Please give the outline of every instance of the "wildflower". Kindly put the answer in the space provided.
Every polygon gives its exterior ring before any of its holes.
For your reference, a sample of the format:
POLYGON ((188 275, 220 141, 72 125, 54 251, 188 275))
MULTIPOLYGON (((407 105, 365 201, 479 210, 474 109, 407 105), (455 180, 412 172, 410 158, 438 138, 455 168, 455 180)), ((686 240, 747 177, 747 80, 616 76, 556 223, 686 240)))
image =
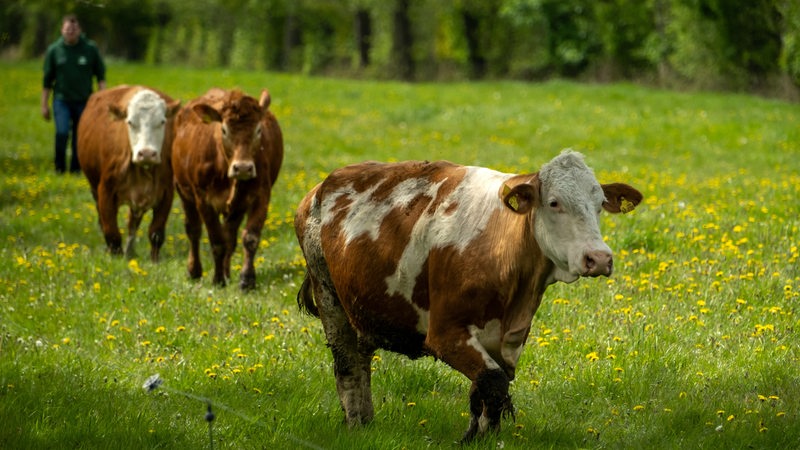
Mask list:
POLYGON ((599 360, 599 357, 597 352, 591 352, 585 356, 590 362, 593 362, 599 360))
POLYGON ((637 405, 633 407, 634 412, 635 411, 641 411, 645 409, 646 408, 642 405, 637 405))

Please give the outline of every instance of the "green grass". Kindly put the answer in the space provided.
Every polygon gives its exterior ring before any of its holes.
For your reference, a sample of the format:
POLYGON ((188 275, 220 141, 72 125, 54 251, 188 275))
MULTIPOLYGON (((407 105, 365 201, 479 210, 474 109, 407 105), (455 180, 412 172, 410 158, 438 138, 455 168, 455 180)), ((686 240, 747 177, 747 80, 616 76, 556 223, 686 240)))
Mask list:
MULTIPOLYGON (((106 255, 88 185, 82 177, 52 174, 52 125, 38 117, 40 63, 0 64, 0 240, 0 448, 208 448, 205 399, 210 399, 216 415, 213 430, 215 448, 314 448, 373 449, 451 447, 467 427, 467 380, 434 359, 411 360, 381 351, 373 364, 374 423, 353 431, 343 426, 328 351, 319 321, 298 312, 294 300, 304 267, 291 224, 295 206, 305 192, 337 166, 364 160, 444 159, 510 171, 534 171, 566 146, 582 151, 602 182, 624 181, 643 191, 646 201, 631 215, 604 217, 602 227, 617 260, 615 277, 551 286, 535 319, 511 392, 517 408, 516 421, 506 420, 499 435, 476 443, 475 448, 595 448, 794 448, 800 446, 800 350, 798 343, 800 200, 800 109, 795 105, 738 95, 673 93, 628 85, 583 85, 557 81, 541 84, 505 83, 411 84, 307 78, 284 74, 148 67, 115 63, 109 67, 109 85, 145 83, 186 101, 212 86, 239 87, 254 95, 267 86, 285 135, 286 155, 259 250, 256 292, 212 287, 208 276, 191 283, 184 272, 188 245, 177 200, 159 265, 149 263, 146 239, 138 240, 139 259, 130 262, 106 255), (141 384, 157 372, 166 384, 148 395, 141 384)), ((212 267, 206 243, 205 269, 212 267)))

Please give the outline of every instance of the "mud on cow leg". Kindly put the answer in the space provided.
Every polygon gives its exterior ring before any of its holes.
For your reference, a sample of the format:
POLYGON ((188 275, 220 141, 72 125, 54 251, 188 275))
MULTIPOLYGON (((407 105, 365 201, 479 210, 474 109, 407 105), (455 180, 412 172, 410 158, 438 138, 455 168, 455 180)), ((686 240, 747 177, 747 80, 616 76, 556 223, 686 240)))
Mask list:
POLYGON ((343 309, 331 286, 330 288, 315 289, 315 295, 318 300, 319 313, 334 361, 334 373, 341 406, 345 414, 345 421, 350 428, 370 422, 374 416, 374 411, 371 394, 371 361, 375 349, 359 340, 356 330, 351 326, 343 309))
POLYGON ((484 435, 487 431, 496 432, 500 430, 500 422, 503 417, 509 414, 514 418, 514 408, 508 391, 510 380, 504 371, 499 369, 490 369, 480 373, 472 385, 470 395, 470 411, 471 415, 470 424, 462 439, 461 443, 467 443, 479 436, 484 435))
POLYGON ((240 289, 244 291, 255 289, 256 281, 254 262, 260 239, 260 234, 251 232, 245 230, 242 235, 242 244, 244 251, 244 262, 240 277, 240 289))

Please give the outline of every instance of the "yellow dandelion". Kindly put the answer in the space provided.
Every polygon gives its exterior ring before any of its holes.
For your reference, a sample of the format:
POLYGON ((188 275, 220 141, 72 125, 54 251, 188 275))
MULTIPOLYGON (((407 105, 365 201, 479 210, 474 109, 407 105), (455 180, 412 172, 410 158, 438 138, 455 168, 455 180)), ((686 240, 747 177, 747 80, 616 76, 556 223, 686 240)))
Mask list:
POLYGON ((641 405, 637 405, 633 407, 634 412, 635 411, 641 411, 645 409, 645 406, 641 405))

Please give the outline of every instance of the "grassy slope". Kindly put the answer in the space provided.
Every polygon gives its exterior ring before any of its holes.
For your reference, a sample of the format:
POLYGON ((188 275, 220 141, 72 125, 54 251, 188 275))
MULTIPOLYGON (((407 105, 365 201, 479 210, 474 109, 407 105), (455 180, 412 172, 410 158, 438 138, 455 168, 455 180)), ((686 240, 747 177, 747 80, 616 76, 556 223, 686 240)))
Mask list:
MULTIPOLYGON (((209 444, 204 402, 185 396, 211 398, 216 414, 214 437, 217 448, 321 447, 326 448, 414 448, 451 444, 467 426, 467 381, 459 374, 431 359, 412 361, 382 351, 374 362, 375 423, 354 432, 343 428, 327 349, 319 322, 297 312, 294 300, 303 265, 290 223, 294 207, 305 192, 335 167, 360 160, 445 159, 511 171, 534 171, 565 146, 582 150, 602 181, 626 181, 642 189, 646 203, 632 215, 603 218, 604 232, 617 256, 615 277, 551 287, 535 320, 512 393, 518 410, 515 422, 508 420, 498 438, 475 444, 477 448, 512 447, 649 447, 788 448, 800 445, 800 415, 796 302, 800 291, 798 267, 800 113, 797 106, 737 95, 678 94, 625 85, 593 86, 559 82, 531 85, 512 82, 430 85, 313 79, 275 74, 154 68, 116 64, 109 67, 110 85, 141 82, 187 100, 212 86, 239 87, 254 95, 268 86, 287 142, 286 157, 259 254, 256 292, 247 294, 185 279, 186 244, 177 200, 162 263, 153 266, 146 258, 130 262, 106 256, 88 186, 83 178, 52 175, 52 126, 38 117, 39 64, 1 65, 0 137, 0 218, 0 448, 198 448, 209 444), (152 373, 161 373, 165 387, 147 396, 140 386, 152 373)), ((139 239, 139 255, 147 256, 146 239, 139 239)))

